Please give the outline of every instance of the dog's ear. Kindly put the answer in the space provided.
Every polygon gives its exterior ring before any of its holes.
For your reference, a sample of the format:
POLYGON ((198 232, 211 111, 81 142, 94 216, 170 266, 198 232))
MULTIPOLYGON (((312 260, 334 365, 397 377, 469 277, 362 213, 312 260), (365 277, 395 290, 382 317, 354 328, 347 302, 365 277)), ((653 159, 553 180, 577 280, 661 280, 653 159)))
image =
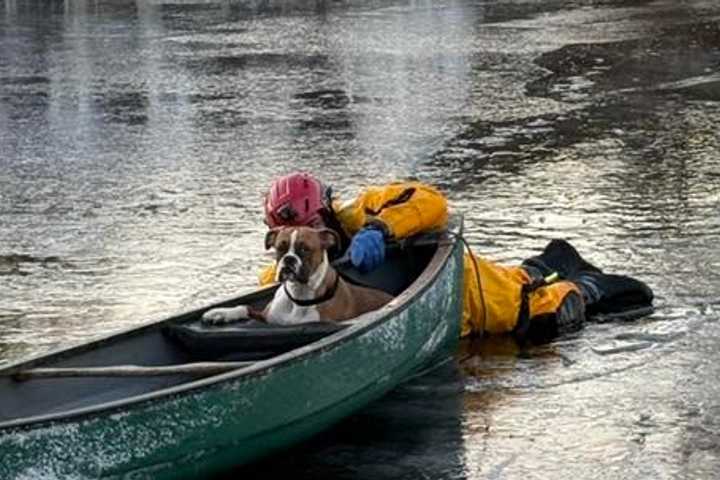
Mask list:
POLYGON ((321 245, 323 249, 327 250, 334 246, 340 245, 340 238, 339 234, 335 231, 331 229, 327 228, 317 229, 317 231, 321 241, 321 245))
POLYGON ((281 228, 275 228, 270 230, 266 233, 265 240, 265 246, 266 250, 268 250, 273 247, 275 241, 278 234, 281 230, 281 228))

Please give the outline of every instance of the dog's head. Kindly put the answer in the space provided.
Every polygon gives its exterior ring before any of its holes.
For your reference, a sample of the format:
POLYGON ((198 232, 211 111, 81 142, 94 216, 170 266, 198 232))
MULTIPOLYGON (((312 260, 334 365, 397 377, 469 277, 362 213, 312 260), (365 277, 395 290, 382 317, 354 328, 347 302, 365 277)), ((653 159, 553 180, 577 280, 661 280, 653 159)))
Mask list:
POLYGON ((277 264, 277 281, 294 281, 307 284, 311 276, 323 263, 326 257, 326 251, 333 246, 339 244, 339 235, 334 231, 327 228, 316 229, 309 227, 302 226, 298 227, 287 227, 269 230, 265 239, 265 249, 275 248, 277 264))

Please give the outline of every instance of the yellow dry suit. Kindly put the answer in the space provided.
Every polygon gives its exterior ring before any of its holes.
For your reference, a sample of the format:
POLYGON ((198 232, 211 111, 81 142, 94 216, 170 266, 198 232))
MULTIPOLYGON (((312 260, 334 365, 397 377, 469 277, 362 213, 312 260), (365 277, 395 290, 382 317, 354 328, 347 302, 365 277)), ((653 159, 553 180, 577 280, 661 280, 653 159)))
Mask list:
MULTIPOLYGON (((536 289, 525 293, 522 289, 533 281, 527 271, 521 267, 506 267, 466 253, 464 260, 464 280, 462 330, 462 336, 486 332, 495 334, 516 332, 521 321, 530 321, 539 316, 553 315, 571 292, 580 292, 572 282, 557 282, 536 289), (473 260, 477 266, 477 274, 473 265, 473 260)), ((448 216, 447 200, 436 188, 417 182, 405 182, 379 186, 368 187, 353 201, 343 204, 333 202, 334 213, 345 234, 350 237, 367 225, 379 225, 391 238, 402 239, 416 234, 446 227, 448 216)), ((265 285, 273 282, 275 277, 275 264, 264 269, 259 276, 260 284, 265 285)))

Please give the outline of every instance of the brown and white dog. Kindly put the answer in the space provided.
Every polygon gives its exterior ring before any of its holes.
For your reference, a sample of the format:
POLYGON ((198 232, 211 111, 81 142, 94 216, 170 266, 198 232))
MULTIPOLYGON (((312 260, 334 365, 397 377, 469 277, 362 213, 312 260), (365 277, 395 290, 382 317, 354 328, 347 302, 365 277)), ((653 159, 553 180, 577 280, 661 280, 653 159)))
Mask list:
POLYGON ((250 318, 274 324, 291 325, 309 322, 324 321, 341 321, 354 318, 364 313, 380 308, 391 300, 392 296, 382 291, 358 286, 346 282, 330 264, 327 250, 340 242, 336 232, 326 228, 318 229, 307 227, 286 227, 269 231, 265 240, 265 249, 275 248, 277 261, 276 280, 282 283, 276 292, 272 300, 263 311, 254 311, 246 306, 212 309, 204 313, 202 318, 205 323, 227 323, 250 318))

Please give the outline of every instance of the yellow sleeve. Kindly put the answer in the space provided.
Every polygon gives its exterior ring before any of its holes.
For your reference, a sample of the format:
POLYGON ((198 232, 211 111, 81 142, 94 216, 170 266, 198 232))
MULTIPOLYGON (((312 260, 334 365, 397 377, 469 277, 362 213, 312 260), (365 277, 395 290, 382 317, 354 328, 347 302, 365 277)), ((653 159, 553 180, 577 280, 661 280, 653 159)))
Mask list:
POLYGON ((272 262, 274 263, 268 265, 261 270, 258 276, 260 286, 266 286, 275 282, 276 272, 276 262, 272 262))
POLYGON ((375 187, 368 187, 354 202, 338 208, 336 212, 341 223, 349 235, 353 235, 364 226, 373 223, 380 223, 387 229, 389 234, 396 238, 403 238, 427 231, 445 228, 448 220, 447 201, 443 194, 433 187, 417 182, 404 182, 375 187))

